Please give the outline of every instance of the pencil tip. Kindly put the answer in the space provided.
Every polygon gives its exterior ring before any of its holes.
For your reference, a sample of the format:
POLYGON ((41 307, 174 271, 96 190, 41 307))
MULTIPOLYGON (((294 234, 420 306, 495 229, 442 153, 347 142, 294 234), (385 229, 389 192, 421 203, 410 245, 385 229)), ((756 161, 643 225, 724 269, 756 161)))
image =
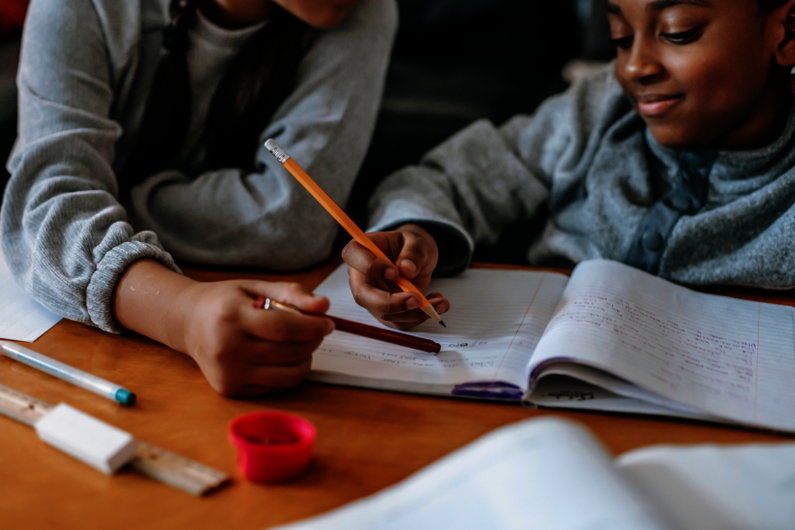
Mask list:
POLYGON ((442 326, 446 328, 446 324, 442 321, 440 320, 439 322, 442 326))

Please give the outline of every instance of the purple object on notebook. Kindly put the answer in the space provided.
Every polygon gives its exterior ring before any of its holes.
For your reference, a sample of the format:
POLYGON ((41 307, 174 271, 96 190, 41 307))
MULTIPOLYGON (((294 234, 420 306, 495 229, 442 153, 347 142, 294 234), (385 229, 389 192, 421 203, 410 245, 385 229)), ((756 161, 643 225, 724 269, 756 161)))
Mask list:
POLYGON ((517 401, 521 400, 524 394, 520 387, 512 384, 500 381, 486 381, 482 382, 471 382, 455 385, 451 395, 478 398, 517 401))

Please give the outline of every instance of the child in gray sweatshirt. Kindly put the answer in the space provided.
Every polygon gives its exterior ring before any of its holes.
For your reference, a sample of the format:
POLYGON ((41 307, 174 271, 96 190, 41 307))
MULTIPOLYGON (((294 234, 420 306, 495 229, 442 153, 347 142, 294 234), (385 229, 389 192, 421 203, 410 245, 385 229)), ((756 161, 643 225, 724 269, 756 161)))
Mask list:
POLYGON ((113 332, 135 330, 195 358, 213 387, 225 394, 249 394, 298 383, 309 368, 312 352, 334 325, 326 318, 280 314, 255 308, 258 295, 288 301, 314 312, 324 312, 329 302, 295 285, 253 281, 200 283, 181 276, 173 260, 220 265, 254 265, 272 269, 293 270, 310 266, 330 255, 337 224, 261 146, 271 136, 295 154, 332 197, 344 204, 366 151, 374 126, 397 20, 395 1, 213 0, 32 0, 25 26, 19 75, 19 135, 8 165, 11 177, 2 205, 2 250, 18 283, 37 300, 59 315, 113 332))
MULTIPOLYGON (((541 265, 601 258, 616 260, 685 285, 738 284, 769 288, 795 287, 795 253, 791 245, 795 229, 795 124, 789 78, 795 59, 795 2, 788 0, 609 0, 607 4, 612 34, 618 55, 614 64, 543 104, 533 116, 516 116, 499 128, 486 121, 476 122, 427 154, 419 165, 402 169, 383 182, 371 200, 371 235, 397 266, 378 259, 353 241, 344 251, 355 299, 385 323, 404 329, 428 318, 419 309, 419 296, 394 290, 390 281, 399 273, 425 289, 433 272, 458 272, 468 265, 475 245, 495 243, 506 226, 547 212, 543 228, 526 251, 530 265, 541 265)), ((449 302, 436 292, 428 297, 439 313, 449 310, 449 302)))

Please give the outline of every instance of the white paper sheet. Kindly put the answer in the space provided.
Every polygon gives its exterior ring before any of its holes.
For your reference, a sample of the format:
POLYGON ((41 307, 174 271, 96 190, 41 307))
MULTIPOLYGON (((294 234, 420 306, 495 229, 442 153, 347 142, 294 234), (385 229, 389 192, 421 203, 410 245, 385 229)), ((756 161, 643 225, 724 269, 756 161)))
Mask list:
POLYGON ((589 432, 573 423, 555 417, 522 421, 499 429, 436 462, 394 486, 326 514, 283 527, 279 530, 409 530, 509 530, 530 529, 583 530, 646 530, 666 528, 680 530, 789 530, 795 527, 795 443, 722 447, 710 446, 657 446, 631 451, 612 461, 589 432))
POLYGON ((729 447, 703 446, 657 446, 632 451, 617 458, 615 463, 625 476, 638 486, 640 492, 647 498, 654 499, 655 506, 673 528, 688 530, 783 530, 795 528, 795 443, 782 444, 759 444, 729 447))
POLYGON ((0 249, 0 339, 33 342, 63 318, 50 311, 31 298, 16 284, 0 249))
POLYGON ((283 530, 404 530, 521 530, 546 529, 565 530, 659 530, 665 528, 647 502, 635 493, 631 483, 616 471, 610 459, 590 434, 572 422, 556 419, 540 419, 520 422, 497 430, 426 468, 402 482, 379 493, 327 514, 296 524, 279 527, 283 530))

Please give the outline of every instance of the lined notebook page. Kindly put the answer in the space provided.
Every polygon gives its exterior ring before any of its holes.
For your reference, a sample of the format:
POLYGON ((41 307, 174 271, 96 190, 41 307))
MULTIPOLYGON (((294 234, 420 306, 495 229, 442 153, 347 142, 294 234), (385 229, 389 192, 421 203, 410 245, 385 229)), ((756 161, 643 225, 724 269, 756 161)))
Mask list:
POLYGON ((794 308, 697 293, 616 262, 591 261, 582 263, 576 268, 546 333, 533 358, 533 367, 551 359, 564 356, 607 371, 661 395, 714 415, 740 422, 795 431, 795 318, 794 308))
MULTIPOLYGON (((437 356, 341 332, 335 332, 328 336, 314 354, 311 378, 323 380, 317 375, 326 373, 341 374, 363 378, 435 385, 453 385, 471 382, 501 381, 526 389, 529 360, 564 290, 567 278, 561 274, 508 270, 469 269, 456 278, 433 280, 428 292, 439 291, 450 300, 451 310, 443 316, 447 329, 430 320, 410 332, 440 343, 443 349, 437 356)), ((330 298, 331 304, 329 314, 367 324, 381 326, 369 313, 355 303, 350 292, 346 265, 341 265, 314 293, 330 298)))

